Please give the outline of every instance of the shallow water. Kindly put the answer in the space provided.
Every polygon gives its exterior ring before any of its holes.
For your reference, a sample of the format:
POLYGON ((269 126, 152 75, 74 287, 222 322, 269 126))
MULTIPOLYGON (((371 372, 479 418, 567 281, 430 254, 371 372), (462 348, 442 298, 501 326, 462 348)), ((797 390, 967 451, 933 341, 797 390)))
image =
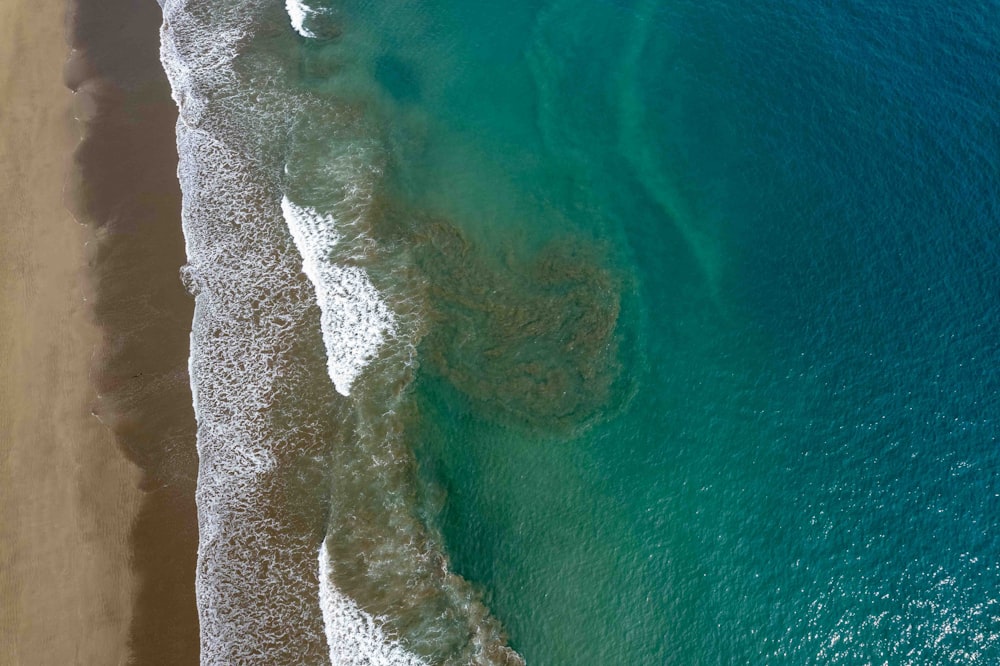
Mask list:
POLYGON ((769 1, 749 8, 726 2, 317 3, 217 2, 165 4, 164 59, 182 115, 178 126, 189 262, 184 278, 197 297, 191 367, 199 420, 200 598, 203 662, 334 663, 782 663, 990 663, 1000 647, 1000 574, 996 567, 998 363, 997 115, 989 103, 1000 91, 995 2, 976 10, 769 1))

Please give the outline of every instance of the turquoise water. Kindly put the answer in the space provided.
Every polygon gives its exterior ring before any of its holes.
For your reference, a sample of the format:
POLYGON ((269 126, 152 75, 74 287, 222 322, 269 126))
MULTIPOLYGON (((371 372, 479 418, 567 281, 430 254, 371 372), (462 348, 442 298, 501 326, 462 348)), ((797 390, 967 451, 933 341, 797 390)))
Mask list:
POLYGON ((424 478, 441 493, 440 523, 456 570, 486 590, 486 599, 529 664, 855 663, 988 663, 998 658, 1000 607, 997 600, 998 424, 997 113, 986 105, 1000 87, 996 24, 983 16, 926 7, 817 6, 813 3, 555 3, 393 6, 379 16, 356 10, 377 32, 386 63, 383 86, 433 119, 426 157, 407 163, 420 194, 489 244, 525 244, 567 232, 606 241, 629 284, 620 334, 641 349, 623 369, 636 393, 620 413, 574 436, 514 425, 491 402, 479 403, 429 371, 416 386, 423 418, 417 445, 424 478))
MULTIPOLYGON (((259 29, 235 61, 246 111, 252 170, 269 183, 245 199, 273 221, 281 195, 288 227, 261 225, 259 254, 294 275, 300 260, 364 269, 369 304, 354 328, 377 332, 369 349, 329 366, 338 394, 322 374, 320 324, 328 360, 354 343, 322 298, 323 278, 309 273, 319 305, 289 307, 296 326, 281 331, 309 351, 276 354, 292 397, 264 434, 308 431, 315 441, 296 464, 325 464, 325 482, 294 502, 321 504, 331 568, 319 584, 307 576, 318 537, 288 526, 303 551, 300 598, 325 594, 326 575, 425 663, 515 663, 502 638, 529 664, 992 663, 1000 659, 1000 545, 994 527, 1000 513, 1000 350, 995 333, 1000 306, 998 60, 1000 4, 964 9, 928 3, 701 2, 613 1, 474 3, 347 0, 313 4, 298 35, 277 7, 253 2, 259 29), (313 247, 305 241, 325 220, 351 238, 313 247), (252 124, 288 99, 288 119, 252 124)), ((285 278, 293 301, 314 292, 302 276, 285 278)), ((208 95, 206 119, 226 108, 228 94, 208 95)), ((354 282, 333 271, 344 294, 354 282)), ((288 436, 276 450, 293 459, 288 436)), ((201 572, 222 560, 207 554, 201 572)))

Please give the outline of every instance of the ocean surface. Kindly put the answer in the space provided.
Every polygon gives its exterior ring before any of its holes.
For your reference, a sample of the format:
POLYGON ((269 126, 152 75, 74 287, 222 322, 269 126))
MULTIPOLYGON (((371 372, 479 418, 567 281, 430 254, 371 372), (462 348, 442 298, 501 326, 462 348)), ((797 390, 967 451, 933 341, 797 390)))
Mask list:
POLYGON ((506 2, 383 0, 164 0, 161 57, 179 109, 177 132, 188 262, 181 277, 196 300, 189 365, 198 424, 198 600, 203 664, 598 664, 994 664, 1000 656, 1000 2, 804 1, 513 0, 506 2))

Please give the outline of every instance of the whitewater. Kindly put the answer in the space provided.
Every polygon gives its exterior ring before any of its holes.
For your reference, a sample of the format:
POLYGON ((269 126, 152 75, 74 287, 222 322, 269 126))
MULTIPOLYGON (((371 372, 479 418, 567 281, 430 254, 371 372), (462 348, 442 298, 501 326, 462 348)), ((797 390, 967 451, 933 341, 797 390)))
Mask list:
POLYGON ((274 2, 200 2, 162 0, 161 58, 179 114, 176 130, 187 263, 180 276, 195 299, 189 366, 197 423, 199 541, 196 590, 201 631, 202 664, 368 664, 413 666, 430 662, 405 646, 436 656, 433 663, 520 663, 469 585, 449 571, 440 543, 408 506, 415 494, 407 479, 412 461, 393 411, 405 400, 405 377, 414 363, 418 306, 412 289, 380 290, 366 268, 381 256, 369 231, 373 194, 381 173, 377 142, 289 82, 294 41, 332 32, 309 22, 329 20, 329 13, 289 0, 279 16, 274 2), (338 574, 361 595, 396 589, 406 621, 370 612, 337 586, 338 574), (367 491, 378 499, 373 524, 356 525, 353 502, 367 491), (348 571, 354 541, 370 544, 371 571, 348 571), (279 25, 288 30, 279 48, 256 48, 257 40, 273 39, 279 25), (435 613, 422 618, 419 599, 440 599, 435 613), (323 362, 330 393, 315 383, 316 362, 323 362), (399 635, 397 626, 415 627, 409 637, 399 635), (323 358, 315 351, 314 339, 322 342, 323 358))

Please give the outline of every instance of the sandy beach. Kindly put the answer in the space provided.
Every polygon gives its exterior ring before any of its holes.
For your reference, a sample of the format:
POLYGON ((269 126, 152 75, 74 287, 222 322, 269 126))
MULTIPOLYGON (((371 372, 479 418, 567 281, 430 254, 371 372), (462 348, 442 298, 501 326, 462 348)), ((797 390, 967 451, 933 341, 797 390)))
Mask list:
POLYGON ((110 431, 91 414, 97 398, 91 381, 92 359, 102 338, 87 304, 90 282, 87 267, 92 230, 76 222, 64 205, 64 186, 72 167, 71 155, 79 135, 73 116, 73 94, 63 85, 62 72, 66 55, 65 4, 59 0, 0 2, 0 201, 0 315, 4 324, 0 328, 0 663, 13 665, 64 664, 122 664, 128 660, 128 633, 135 588, 130 563, 128 535, 139 506, 138 470, 118 451, 110 431))

